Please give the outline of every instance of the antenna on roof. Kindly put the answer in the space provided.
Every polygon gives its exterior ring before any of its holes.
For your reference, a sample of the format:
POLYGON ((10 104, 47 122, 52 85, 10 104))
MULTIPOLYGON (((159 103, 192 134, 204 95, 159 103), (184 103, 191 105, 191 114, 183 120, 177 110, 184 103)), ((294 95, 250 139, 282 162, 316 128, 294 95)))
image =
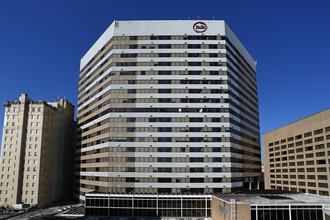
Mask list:
POLYGON ((215 20, 215 15, 213 15, 213 20, 215 20))
POLYGON ((188 20, 190 20, 190 17, 188 17, 188 20))
POLYGON ((198 15, 198 19, 199 21, 199 17, 198 15))

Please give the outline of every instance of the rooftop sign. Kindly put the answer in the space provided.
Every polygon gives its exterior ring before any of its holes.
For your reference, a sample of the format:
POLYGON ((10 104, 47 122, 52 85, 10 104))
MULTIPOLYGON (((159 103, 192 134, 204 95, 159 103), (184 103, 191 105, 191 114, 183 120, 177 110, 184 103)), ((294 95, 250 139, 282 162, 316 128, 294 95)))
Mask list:
POLYGON ((207 29, 207 25, 203 22, 196 22, 193 26, 193 30, 198 33, 202 33, 206 31, 207 29))

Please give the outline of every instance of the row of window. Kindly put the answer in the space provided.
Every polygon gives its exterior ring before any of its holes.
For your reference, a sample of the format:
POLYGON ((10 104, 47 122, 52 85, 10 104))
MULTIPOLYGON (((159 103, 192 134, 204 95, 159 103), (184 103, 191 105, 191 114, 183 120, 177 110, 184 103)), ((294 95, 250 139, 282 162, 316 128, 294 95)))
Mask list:
MULTIPOLYGON (((274 166, 279 167, 285 167, 289 165, 290 167, 294 166, 298 165, 296 166, 312 165, 322 165, 326 164, 326 160, 324 158, 323 160, 319 160, 313 161, 315 160, 306 161, 306 164, 305 161, 300 161, 296 163, 296 162, 282 163, 278 163, 276 164, 272 163, 271 162, 270 167, 276 167, 274 166)), ((329 163, 330 165, 330 159, 328 159, 329 163)))
POLYGON ((230 152, 234 153, 243 154, 260 158, 260 154, 247 152, 242 150, 231 147, 207 147, 207 145, 204 147, 172 147, 174 148, 168 147, 117 147, 113 147, 105 148, 79 153, 76 155, 79 156, 93 155, 97 154, 115 152, 164 152, 162 153, 171 152, 230 152))
MULTIPOLYGON (((276 178, 281 179, 281 178, 286 179, 295 179, 298 177, 295 175, 285 175, 278 174, 274 175, 270 175, 271 180, 272 179, 276 178)), ((328 180, 328 176, 326 175, 307 175, 307 179, 311 179, 315 180, 317 176, 318 181, 319 180, 328 180)), ((298 179, 304 179, 300 174, 299 176, 300 178, 298 179)))
MULTIPOLYGON (((3 147, 3 149, 7 149, 8 148, 8 144, 4 144, 3 147)), ((11 144, 9 146, 10 149, 13 149, 13 146, 15 145, 11 144)))
POLYGON ((7 175, 1 174, 1 178, 2 180, 6 178, 8 181, 10 179, 11 175, 9 174, 7 175))
MULTIPOLYGON (((29 191, 27 189, 25 192, 25 195, 29 195, 29 191)), ((32 190, 31 193, 31 195, 35 195, 35 191, 32 190)))
MULTIPOLYGON (((279 145, 281 143, 286 143, 288 140, 288 142, 301 139, 304 137, 304 138, 312 136, 313 133, 312 132, 308 132, 303 134, 297 135, 294 137, 290 137, 286 139, 282 139, 281 141, 277 141, 269 143, 268 145, 270 146, 279 145)), ((325 129, 321 128, 321 129, 314 130, 314 135, 316 135, 324 133, 324 129, 326 133, 330 131, 330 126, 327 127, 325 129)))
MULTIPOLYGON (((297 159, 302 159, 307 158, 305 159, 317 157, 322 157, 326 156, 326 152, 316 152, 318 153, 313 154, 315 153, 308 153, 304 155, 304 154, 290 156, 288 157, 278 157, 274 159, 275 158, 271 158, 270 161, 269 159, 270 163, 282 161, 295 160, 295 159, 299 160, 297 159)), ((328 156, 330 156, 330 151, 328 151, 328 156)))
POLYGON ((9 187, 10 183, 8 182, 0 182, 0 187, 5 187, 5 183, 6 183, 6 187, 9 187))
POLYGON ((29 176, 31 175, 26 175, 26 179, 29 180, 31 179, 36 180, 37 178, 37 176, 35 175, 29 176))
MULTIPOLYGON (((94 101, 89 103, 86 107, 87 108, 92 105, 101 100, 104 98, 109 98, 109 95, 122 94, 161 94, 165 93, 180 94, 228 94, 225 89, 214 89, 198 88, 200 89, 192 88, 190 89, 186 88, 176 89, 172 88, 162 89, 147 88, 143 89, 119 89, 111 88, 110 90, 107 88, 108 91, 104 92, 103 94, 96 97, 94 97, 106 88, 101 87, 101 88, 96 91, 87 97, 78 104, 78 108, 79 107, 91 99, 94 99, 94 101)), ((227 85, 227 81, 223 80, 221 81, 222 85, 227 85)))
POLYGON ((81 134, 81 132, 86 132, 90 130, 92 130, 106 124, 110 126, 114 123, 143 123, 156 122, 160 123, 173 122, 179 123, 183 122, 196 123, 209 123, 213 122, 215 123, 224 122, 228 122, 232 121, 229 118, 225 117, 214 118, 208 117, 177 117, 173 118, 169 117, 121 117, 112 117, 104 120, 100 122, 94 124, 89 127, 83 129, 77 134, 81 134))
POLYGON ((218 58, 216 57, 222 58, 226 58, 226 54, 219 51, 220 52, 214 53, 173 53, 175 52, 169 53, 119 53, 115 53, 109 56, 111 60, 111 58, 156 58, 164 58, 168 57, 175 58, 189 58, 193 57, 208 58, 218 58))
MULTIPOLYGON (((295 146, 294 143, 291 143, 291 144, 279 146, 274 148, 270 148, 270 152, 282 150, 288 148, 286 147, 290 148, 295 146)), ((315 145, 315 150, 322 149, 324 148, 324 144, 318 144, 320 145, 315 145)), ((310 151, 314 149, 314 147, 312 146, 306 146, 305 149, 305 151, 310 151)), ((305 144, 308 144, 313 143, 313 139, 309 139, 305 141, 305 144)), ((304 148, 299 148, 295 150, 298 152, 303 152, 304 150, 304 148)), ((316 142, 324 140, 324 138, 318 138, 314 140, 318 141, 316 142)), ((298 142, 297 141, 296 146, 301 146, 302 144, 302 142, 298 142)), ((330 139, 330 135, 327 135, 326 138, 328 140, 330 139)), ((292 153, 294 152, 294 149, 290 150, 288 151, 292 153)), ((277 155, 279 155, 279 152, 278 152, 274 154, 277 155)), ((328 142, 328 147, 330 147, 329 143, 328 142)))
POLYGON ((165 79, 159 80, 155 80, 151 79, 149 80, 111 80, 109 83, 113 85, 115 84, 120 85, 140 84, 169 84, 173 85, 176 84, 183 85, 190 84, 194 85, 199 84, 227 84, 221 80, 217 80, 213 79, 212 80, 206 79, 201 79, 189 80, 185 79, 181 80, 167 80, 169 79, 163 80, 165 79))
POLYGON ((12 151, 6 152, 8 151, 4 151, 3 154, 3 156, 7 156, 7 152, 8 154, 8 156, 12 156, 13 154, 13 152, 12 151))
POLYGON ((189 35, 177 35, 179 36, 172 35, 174 36, 168 35, 160 35, 158 36, 153 35, 149 36, 116 36, 114 37, 114 41, 119 41, 138 40, 225 40, 226 38, 225 36, 215 35, 197 35, 193 36, 189 35))
MULTIPOLYGON (((184 103, 228 103, 229 101, 229 99, 225 99, 207 98, 200 98, 202 99, 196 98, 149 98, 111 98, 109 101, 109 103, 148 103, 152 104, 157 103, 177 103, 175 104, 184 103)), ((104 106, 102 103, 102 107, 104 106)))
MULTIPOLYGON (((7 149, 8 148, 8 144, 4 144, 3 146, 5 146, 2 148, 7 149)), ((28 146, 29 149, 32 149, 33 147, 30 143, 28 146)), ((13 144, 10 144, 10 149, 13 149, 13 144)), ((34 148, 37 149, 38 149, 38 145, 35 145, 34 148)))
MULTIPOLYGON (((6 110, 8 112, 15 112, 19 111, 19 108, 13 107, 14 108, 7 107, 6 110)), ((33 112, 41 112, 41 108, 39 106, 38 108, 32 107, 31 110, 33 112)))
MULTIPOLYGON (((319 145, 312 146, 308 146, 294 149, 281 151, 282 152, 269 153, 270 157, 278 156, 283 155, 291 154, 296 153, 300 153, 306 151, 306 152, 316 150, 325 149, 325 145, 323 144, 317 144, 319 145)), ((282 146, 281 149, 285 149, 286 147, 287 146, 282 146)), ((280 149, 275 149, 278 150, 280 149)), ((321 140, 323 140, 322 138, 321 140)), ((330 148, 330 145, 329 146, 330 148)))
POLYGON ((39 137, 34 137, 36 138, 30 137, 29 136, 29 141, 32 142, 33 142, 33 138, 34 139, 36 143, 37 142, 39 141, 39 137))
MULTIPOLYGON (((315 182, 307 182, 307 185, 306 183, 306 182, 298 182, 298 185, 301 186, 306 186, 306 185, 309 187, 317 187, 317 186, 321 188, 328 188, 328 183, 320 183, 316 184, 315 182)), ((283 181, 279 180, 275 181, 276 180, 271 180, 271 183, 273 183, 287 185, 297 185, 297 182, 295 181, 283 181)))
POLYGON ((135 162, 164 163, 200 163, 207 162, 211 163, 230 162, 234 162, 238 163, 245 162, 247 163, 247 161, 241 159, 230 157, 173 157, 175 158, 169 157, 124 157, 114 156, 116 157, 106 156, 108 157, 103 157, 95 159, 91 159, 83 160, 81 162, 82 164, 89 163, 96 163, 101 162, 99 163, 110 162, 108 163, 117 162, 135 162))
POLYGON ((280 172, 287 173, 300 172, 302 173, 307 172, 330 172, 330 168, 329 166, 329 171, 327 171, 327 168, 325 167, 317 167, 316 169, 314 168, 299 168, 295 169, 297 168, 284 169, 280 170, 282 169, 270 169, 270 173, 282 173, 280 172))
MULTIPOLYGON (((6 164, 6 159, 3 159, 2 161, 2 165, 6 164)), ((8 164, 12 164, 12 159, 8 159, 8 164)))
POLYGON ((231 173, 235 172, 240 173, 246 172, 255 173, 255 172, 260 173, 260 168, 247 168, 225 167, 218 167, 212 168, 196 167, 192 168, 187 167, 183 168, 174 168, 162 167, 158 168, 148 167, 147 168, 143 167, 110 167, 106 166, 108 167, 98 167, 80 168, 76 168, 77 172, 81 171, 82 172, 118 172, 118 174, 122 173, 123 172, 139 172, 150 173, 150 174, 155 172, 162 173, 160 172, 175 173, 227 173, 231 172, 231 173))
POLYGON ((219 44, 203 44, 197 43, 199 44, 114 44, 112 47, 112 49, 226 49, 226 46, 227 45, 218 43, 219 44))
MULTIPOLYGON (((121 178, 115 177, 113 178, 109 178, 111 183, 114 182, 135 182, 156 183, 205 183, 230 183, 243 181, 243 179, 241 178, 191 178, 137 178, 131 177, 121 178)), ((93 180, 91 181, 102 181, 98 178, 93 180)), ((81 183, 81 187, 86 187, 86 185, 81 183)), ((90 179, 86 179, 89 180, 90 182, 90 179)))
MULTIPOLYGON (((28 152, 28 156, 33 156, 33 153, 32 152, 28 152)), ((7 152, 3 152, 3 156, 7 156, 7 152)), ((12 156, 13 155, 11 151, 10 153, 9 151, 8 156, 12 156)), ((38 156, 38 152, 34 152, 34 156, 38 156)), ((7 160, 3 159, 3 163, 7 162, 5 161, 7 160)), ((36 165, 36 160, 35 163, 36 165)))
POLYGON ((11 122, 10 124, 10 122, 6 122, 5 126, 7 127, 10 126, 15 126, 15 122, 11 122))
MULTIPOLYGON (((243 190, 243 187, 221 188, 184 188, 163 188, 147 187, 149 188, 143 187, 137 187, 133 188, 129 187, 105 187, 90 185, 86 185, 86 188, 91 189, 88 191, 93 191, 95 190, 104 192, 115 193, 134 193, 132 192, 139 194, 143 193, 146 194, 154 194, 158 193, 159 194, 170 193, 174 192, 178 194, 189 193, 196 193, 200 194, 202 193, 206 194, 217 193, 217 194, 222 193, 228 193, 236 191, 240 191, 243 190)), ((77 185, 76 186, 78 190, 75 190, 75 194, 83 196, 85 195, 85 191, 80 191, 77 185)), ((127 212, 125 212, 125 217, 127 214, 127 212)))
MULTIPOLYGON (((37 172, 37 168, 35 167, 34 166, 31 170, 31 167, 27 167, 26 170, 27 172, 34 171, 32 172, 37 172)), ((25 167, 24 168, 25 170, 25 167)))
POLYGON ((146 66, 150 67, 157 66, 227 66, 225 62, 218 62, 220 61, 214 62, 191 62, 185 61, 187 62, 113 62, 110 64, 108 65, 113 66, 146 66))
MULTIPOLYGON (((11 115, 7 114, 6 117, 6 119, 10 119, 11 117, 11 115)), ((16 115, 12 115, 12 119, 16 119, 17 116, 16 115)))
POLYGON ((82 140, 85 140, 100 135, 111 132, 112 133, 133 132, 230 132, 235 133, 235 131, 239 134, 240 132, 230 128, 224 127, 207 127, 206 125, 203 127, 189 127, 191 128, 185 127, 109 127, 95 132, 84 136, 83 135, 82 140))
MULTIPOLYGON (((32 183, 31 186, 31 187, 35 188, 36 187, 36 183, 32 183)), ((30 187, 30 183, 26 183, 25 186, 26 187, 30 187)), ((33 195, 33 194, 32 193, 32 195, 33 195)))
POLYGON ((8 133, 13 134, 15 134, 15 130, 13 129, 9 130, 11 129, 5 129, 5 134, 10 134, 8 133))

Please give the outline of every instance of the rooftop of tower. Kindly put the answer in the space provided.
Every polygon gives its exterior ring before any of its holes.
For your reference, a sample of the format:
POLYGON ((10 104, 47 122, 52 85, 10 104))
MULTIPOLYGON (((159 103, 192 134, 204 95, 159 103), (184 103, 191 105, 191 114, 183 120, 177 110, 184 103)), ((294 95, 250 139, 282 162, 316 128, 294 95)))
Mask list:
POLYGON ((87 52, 82 58, 80 64, 80 70, 90 61, 113 36, 125 36, 162 35, 169 35, 173 36, 178 35, 225 35, 238 50, 245 58, 250 65, 255 69, 256 64, 253 58, 249 53, 224 20, 151 20, 129 21, 117 21, 115 20, 99 38, 94 44, 87 52), (194 25, 197 23, 204 23, 207 27, 204 31, 199 33, 194 30, 194 25))

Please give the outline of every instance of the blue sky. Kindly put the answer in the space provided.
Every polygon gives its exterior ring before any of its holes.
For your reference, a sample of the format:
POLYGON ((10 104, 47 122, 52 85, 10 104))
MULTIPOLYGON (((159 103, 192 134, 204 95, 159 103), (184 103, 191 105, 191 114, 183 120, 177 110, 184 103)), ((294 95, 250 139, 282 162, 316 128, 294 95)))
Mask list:
MULTIPOLYGON (((0 95, 0 103, 9 100, 17 100, 20 94, 24 92, 29 94, 32 99, 51 101, 58 97, 65 97, 76 106, 77 102, 79 65, 81 58, 98 38, 114 20, 176 20, 193 19, 210 20, 214 19, 225 20, 250 53, 258 63, 257 68, 259 99, 261 134, 277 128, 330 107, 329 103, 330 99, 330 1, 306 1, 302 0, 282 1, 224 1, 166 0, 162 1, 128 0, 124 1, 96 0, 0 0, 0 74, 1 78, 0 95)), ((3 122, 4 108, 0 107, 0 121, 3 122)))

